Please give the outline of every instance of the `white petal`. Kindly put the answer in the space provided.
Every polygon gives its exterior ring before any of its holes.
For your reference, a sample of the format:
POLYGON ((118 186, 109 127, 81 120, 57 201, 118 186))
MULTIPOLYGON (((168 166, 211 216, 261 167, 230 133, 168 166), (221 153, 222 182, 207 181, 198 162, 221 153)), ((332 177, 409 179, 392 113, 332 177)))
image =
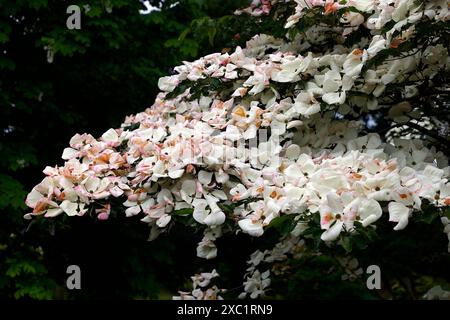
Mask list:
POLYGON ((333 193, 328 193, 326 197, 327 198, 327 202, 333 213, 340 213, 342 212, 344 208, 342 203, 341 202, 341 197, 337 195, 338 194, 331 192, 333 193))
POLYGON ((440 189, 440 197, 444 199, 448 197, 450 197, 450 184, 443 184, 440 189))
POLYGON ((62 155, 62 159, 67 160, 71 159, 75 157, 79 151, 72 148, 65 148, 62 155))
POLYGON ((178 76, 168 76, 164 77, 161 77, 158 81, 158 85, 159 89, 163 91, 170 92, 174 90, 178 83, 178 76))
POLYGON ((109 129, 109 130, 105 132, 102 136, 102 140, 106 142, 117 142, 119 137, 118 136, 117 131, 113 129, 109 129))
POLYGON ((158 193, 157 197, 157 201, 158 203, 162 203, 171 202, 173 199, 172 192, 171 194, 170 190, 164 188, 158 193))
POLYGON ((199 246, 197 248, 197 256, 201 258, 207 259, 211 259, 216 257, 217 255, 217 250, 216 246, 212 243, 211 244, 205 245, 199 244, 199 246))
POLYGON ((287 178, 295 179, 299 179, 302 177, 303 177, 300 166, 297 164, 295 163, 290 165, 284 170, 284 174, 285 174, 287 178))
POLYGON ((242 136, 239 130, 236 126, 230 125, 228 125, 226 129, 225 136, 225 138, 231 141, 235 141, 240 139, 242 136))
POLYGON ((78 207, 78 204, 70 201, 69 200, 65 200, 61 203, 60 208, 64 210, 64 211, 68 216, 72 216, 79 215, 81 214, 77 211, 78 207))
POLYGON ((423 172, 423 174, 434 182, 439 182, 441 179, 444 173, 444 171, 443 170, 430 165, 427 165, 423 172))
POLYGON ((184 169, 172 170, 169 169, 168 174, 170 178, 175 179, 179 178, 183 175, 184 171, 184 169))
POLYGON ((181 192, 183 192, 187 195, 191 196, 195 194, 196 189, 196 185, 194 180, 185 180, 182 184, 181 188, 181 192))
POLYGON ((136 206, 132 207, 131 207, 125 210, 125 213, 127 217, 130 217, 136 215, 140 212, 141 212, 141 209, 139 205, 136 206))
POLYGON ((64 211, 60 208, 51 208, 53 209, 48 209, 45 215, 44 216, 48 218, 49 217, 55 217, 61 214, 64 211))
POLYGON ((299 146, 295 144, 291 144, 286 150, 285 155, 288 159, 293 160, 297 160, 300 155, 301 151, 300 146, 299 146))
POLYGON ((158 219, 156 223, 158 227, 163 228, 171 221, 171 216, 166 214, 167 215, 164 215, 158 219))
POLYGON ((194 199, 192 203, 193 207, 194 205, 193 217, 196 221, 202 224, 204 224, 204 220, 205 220, 209 212, 209 210, 206 210, 207 203, 205 200, 201 199, 194 199))
POLYGON ((403 229, 407 226, 410 209, 405 206, 404 204, 396 202, 390 202, 388 206, 389 214, 389 221, 394 222, 398 222, 396 226, 395 225, 394 230, 399 230, 403 229))
POLYGON ((58 184, 65 189, 72 188, 74 186, 73 182, 68 179, 68 178, 61 176, 60 176, 58 180, 58 184))
POLYGON ((47 165, 43 171, 43 173, 47 175, 48 176, 54 176, 59 174, 58 171, 58 169, 53 167, 48 166, 47 165))
POLYGON ((212 195, 217 198, 221 200, 227 200, 228 198, 226 194, 223 190, 215 190, 211 192, 212 195))
POLYGON ((82 143, 83 143, 84 139, 85 139, 85 135, 76 134, 70 139, 69 144, 69 145, 73 147, 73 146, 78 145, 82 143))
POLYGON ((122 195, 125 192, 122 189, 117 186, 112 187, 109 191, 114 197, 118 197, 122 195))
POLYGON ((31 220, 33 218, 34 214, 32 213, 28 213, 24 215, 23 218, 27 220, 31 220))
POLYGON ((25 201, 26 205, 32 208, 34 208, 40 199, 42 199, 44 196, 39 192, 35 189, 33 189, 27 196, 26 200, 25 201))
POLYGON ((209 226, 215 226, 220 225, 224 223, 226 217, 224 213, 221 211, 211 212, 204 220, 204 223, 209 226))
POLYGON ((84 185, 87 191, 97 191, 98 188, 100 184, 100 179, 96 177, 88 177, 90 178, 86 179, 84 185))
POLYGON ((382 210, 380 204, 375 200, 372 199, 368 200, 364 200, 360 206, 358 211, 362 220, 363 221, 361 221, 364 227, 365 227, 376 221, 380 218, 382 214, 382 210))
POLYGON ((257 131, 257 127, 253 124, 251 124, 248 128, 243 134, 243 138, 246 140, 252 139, 256 137, 257 131))
POLYGON ((262 235, 264 231, 262 227, 262 223, 258 220, 255 224, 251 219, 243 219, 238 222, 238 223, 240 227, 244 232, 249 234, 249 235, 258 237, 262 235))
POLYGON ((153 198, 150 198, 146 200, 140 205, 143 211, 146 212, 153 206, 154 206, 155 202, 153 198))
POLYGON ((137 205, 137 202, 133 201, 126 200, 123 204, 124 206, 128 207, 132 207, 137 205))
POLYGON ((217 171, 219 172, 215 172, 215 178, 218 183, 222 183, 222 184, 228 181, 229 179, 229 175, 225 172, 222 170, 217 171))
POLYGON ((342 221, 336 221, 336 223, 328 229, 321 235, 321 239, 324 241, 332 241, 337 239, 342 229, 343 223, 342 221))
POLYGON ((297 120, 292 121, 288 122, 288 123, 286 128, 288 129, 296 127, 301 127, 299 126, 303 125, 303 121, 297 120))
POLYGON ((202 170, 198 173, 198 180, 199 180, 201 184, 206 185, 210 184, 212 177, 213 173, 211 172, 209 172, 202 170))
POLYGON ((328 104, 340 104, 344 103, 346 95, 345 92, 340 93, 338 92, 333 92, 331 93, 326 93, 322 96, 322 100, 328 104))

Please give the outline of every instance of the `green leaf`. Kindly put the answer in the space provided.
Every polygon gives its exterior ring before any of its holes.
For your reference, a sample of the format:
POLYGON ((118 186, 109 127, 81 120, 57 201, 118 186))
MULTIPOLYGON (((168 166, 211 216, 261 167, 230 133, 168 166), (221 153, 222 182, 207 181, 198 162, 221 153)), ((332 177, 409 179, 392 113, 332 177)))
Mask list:
POLYGON ((25 208, 24 200, 26 193, 24 189, 22 184, 18 181, 7 175, 0 174, 0 190, 3 190, 0 194, 0 209, 3 209, 9 207, 16 209, 21 208, 25 208))
POLYGON ((268 228, 273 228, 277 230, 281 235, 285 235, 289 233, 293 230, 295 226, 294 219, 295 215, 282 215, 284 216, 280 216, 273 219, 268 226, 268 228))
POLYGON ((218 203, 218 205, 226 215, 232 215, 234 211, 235 205, 222 203, 218 203))
POLYGON ((443 214, 443 216, 444 216, 450 219, 450 207, 445 207, 443 214))
POLYGON ((193 213, 193 208, 184 208, 182 209, 176 210, 171 213, 171 215, 180 216, 185 216, 192 215, 193 213))
POLYGON ((342 238, 340 243, 341 245, 347 253, 350 253, 352 250, 352 240, 350 236, 346 236, 342 238))
POLYGON ((215 28, 209 28, 207 33, 208 35, 208 40, 210 45, 213 46, 214 44, 214 39, 217 32, 217 29, 215 28))
POLYGON ((423 222, 427 224, 431 224, 435 219, 439 217, 439 214, 437 210, 430 209, 432 210, 427 210, 416 215, 417 219, 417 221, 423 222))
POLYGON ((183 41, 186 37, 191 31, 191 29, 190 28, 186 28, 179 36, 178 39, 179 41, 183 41))

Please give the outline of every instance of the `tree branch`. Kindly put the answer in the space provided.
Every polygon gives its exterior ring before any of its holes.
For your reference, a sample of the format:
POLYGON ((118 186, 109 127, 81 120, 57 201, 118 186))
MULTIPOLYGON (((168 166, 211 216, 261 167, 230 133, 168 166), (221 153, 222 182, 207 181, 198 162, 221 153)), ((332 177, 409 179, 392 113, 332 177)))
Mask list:
POLYGON ((438 134, 415 123, 411 122, 408 122, 404 124, 408 126, 410 126, 409 127, 418 131, 428 136, 433 138, 444 145, 447 149, 449 147, 450 141, 448 138, 443 137, 438 134))

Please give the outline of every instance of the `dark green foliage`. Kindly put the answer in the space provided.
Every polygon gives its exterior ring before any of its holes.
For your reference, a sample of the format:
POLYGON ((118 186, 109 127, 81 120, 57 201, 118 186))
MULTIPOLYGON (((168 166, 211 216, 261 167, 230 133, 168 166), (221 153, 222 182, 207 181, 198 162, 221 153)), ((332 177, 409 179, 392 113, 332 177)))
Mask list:
MULTIPOLYGON (((150 2, 162 9, 147 15, 139 15, 139 9, 145 9, 140 1, 115 0, 91 1, 89 11, 84 10, 84 1, 37 0, 12 2, 0 0, 0 153, 2 158, 0 168, 0 298, 24 298, 41 299, 70 297, 64 291, 67 265, 95 258, 89 264, 86 282, 86 297, 119 297, 132 298, 159 297, 160 288, 158 278, 154 261, 165 262, 157 268, 164 268, 178 274, 163 277, 174 281, 163 285, 171 286, 171 293, 176 292, 175 281, 181 282, 193 272, 167 266, 171 263, 170 255, 180 256, 174 244, 161 245, 157 250, 147 243, 148 228, 134 221, 127 223, 127 230, 117 230, 119 223, 96 223, 90 233, 81 231, 91 226, 78 224, 69 227, 65 220, 32 226, 24 233, 28 223, 21 218, 27 211, 24 201, 26 194, 42 177, 40 172, 47 165, 63 164, 60 157, 70 138, 76 133, 88 132, 97 136, 111 127, 118 127, 126 115, 141 111, 151 105, 158 90, 157 78, 171 73, 173 67, 195 56, 216 50, 206 40, 179 41, 178 37, 189 25, 191 20, 206 17, 219 17, 230 13, 247 1, 231 1, 227 3, 199 0, 165 1, 163 5, 158 1, 150 2), (72 4, 81 4, 81 30, 67 30, 66 25, 66 8, 72 4), (70 229, 73 237, 79 233, 79 239, 61 236, 70 229), (49 48, 53 56, 51 64, 46 60, 49 48), (137 240, 130 236, 136 233, 143 237, 137 240), (117 279, 110 285, 105 285, 107 279, 117 279), (56 235, 49 236, 49 230, 56 235)), ((186 255, 195 252, 195 245, 192 250, 183 249, 186 255)), ((216 41, 217 50, 222 49, 216 41)))

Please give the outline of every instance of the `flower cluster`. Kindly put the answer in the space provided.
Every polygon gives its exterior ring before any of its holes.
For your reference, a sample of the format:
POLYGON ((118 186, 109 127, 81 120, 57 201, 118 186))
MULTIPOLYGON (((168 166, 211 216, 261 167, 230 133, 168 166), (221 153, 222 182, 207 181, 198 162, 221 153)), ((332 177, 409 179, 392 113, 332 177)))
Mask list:
POLYGON ((211 280, 219 276, 215 269, 209 273, 205 273, 197 274, 191 277, 193 288, 192 292, 185 292, 181 291, 179 292, 180 296, 174 296, 172 300, 224 300, 219 294, 224 292, 227 290, 220 289, 216 286, 210 286, 211 280))
POLYGON ((275 264, 284 261, 290 257, 294 259, 300 259, 303 255, 305 247, 305 241, 299 237, 299 234, 293 231, 291 235, 283 238, 272 249, 262 251, 258 250, 251 254, 250 259, 246 262, 249 266, 247 269, 246 280, 243 285, 244 291, 239 296, 240 299, 244 299, 248 296, 253 299, 264 295, 266 290, 270 284, 270 274, 281 275, 286 271, 282 269, 286 266, 284 266, 275 264), (268 265, 272 267, 262 273, 257 269, 262 267, 262 265, 268 265))
MULTIPOLYGON (((197 249, 198 257, 210 259, 218 255, 214 240, 222 235, 222 225, 228 220, 239 230, 253 236, 262 236, 274 218, 287 215, 298 215, 297 229, 315 216, 319 216, 323 242, 335 241, 343 231, 352 232, 357 221, 366 227, 377 222, 383 214, 388 214, 395 230, 405 229, 412 214, 420 215, 423 201, 439 207, 450 206, 450 172, 445 155, 422 140, 394 139, 387 143, 377 133, 366 133, 361 115, 378 111, 386 120, 399 125, 417 124, 424 116, 420 106, 414 103, 419 94, 419 87, 431 80, 442 70, 450 70, 450 60, 447 49, 436 34, 423 43, 417 42, 417 30, 422 23, 446 23, 450 16, 446 1, 385 0, 381 1, 353 0, 340 2, 316 0, 296 0, 293 14, 286 19, 286 31, 314 16, 323 23, 304 25, 306 31, 280 39, 262 33, 249 40, 245 48, 237 47, 234 52, 212 54, 174 68, 177 74, 161 78, 158 84, 161 92, 152 106, 143 112, 127 117, 120 129, 109 129, 99 139, 87 134, 75 135, 63 153, 64 165, 44 168, 45 178, 28 195, 26 203, 33 211, 24 217, 43 216, 49 218, 65 213, 69 216, 95 215, 99 220, 107 220, 117 203, 122 203, 125 216, 140 216, 151 228, 150 241, 174 223, 174 215, 180 213, 191 214, 197 223, 204 226, 204 236, 197 249), (420 45, 420 50, 406 46, 410 42, 420 45), (359 41, 347 43, 351 36, 359 41)), ((245 293, 254 298, 261 295, 270 282, 268 272, 261 273, 253 267, 245 283, 245 293)), ((262 0, 239 12, 263 17, 276 7, 292 5, 292 1, 262 0)), ((181 298, 218 298, 218 289, 201 290, 213 275, 202 274, 195 282, 192 294, 182 293, 181 298)), ((294 246, 303 246, 295 236, 267 256, 259 252, 251 259, 276 261, 294 246)))
POLYGON ((436 287, 432 287, 424 296, 425 299, 430 300, 450 300, 450 291, 443 290, 441 287, 442 286, 434 286, 436 287))

